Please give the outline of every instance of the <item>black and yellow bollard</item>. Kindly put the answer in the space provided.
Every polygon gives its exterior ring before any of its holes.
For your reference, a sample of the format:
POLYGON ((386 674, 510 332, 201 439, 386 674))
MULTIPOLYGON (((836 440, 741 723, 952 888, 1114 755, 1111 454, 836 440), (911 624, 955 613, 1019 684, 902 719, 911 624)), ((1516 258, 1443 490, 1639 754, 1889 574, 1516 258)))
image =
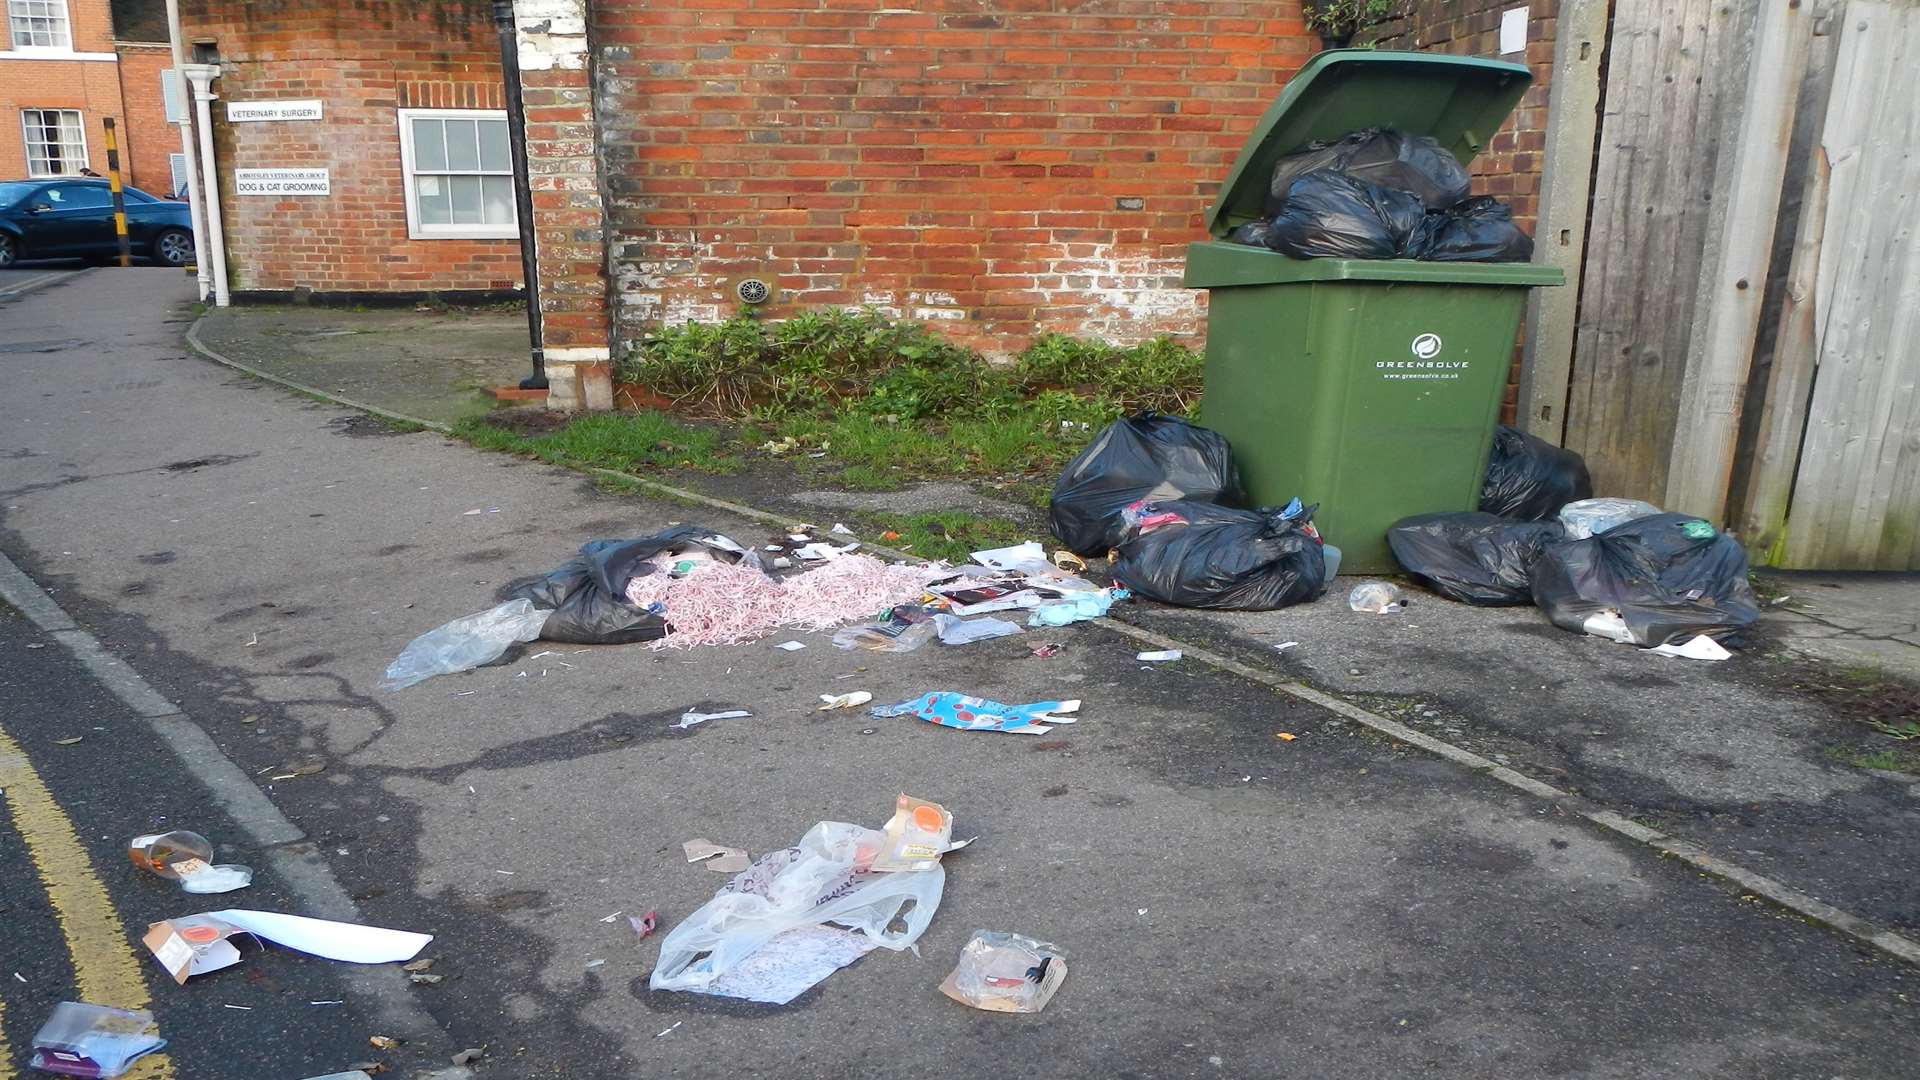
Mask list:
POLYGON ((119 256, 119 266, 131 267, 131 252, 120 169, 115 123, 113 117, 105 117, 103 121, 105 132, 105 144, 113 209, 113 217, 119 256))

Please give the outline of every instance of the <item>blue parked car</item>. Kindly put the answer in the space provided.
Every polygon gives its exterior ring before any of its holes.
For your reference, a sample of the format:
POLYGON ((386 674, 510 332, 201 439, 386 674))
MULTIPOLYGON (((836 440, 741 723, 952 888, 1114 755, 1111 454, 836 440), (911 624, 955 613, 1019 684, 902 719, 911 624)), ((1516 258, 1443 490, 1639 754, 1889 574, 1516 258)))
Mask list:
MULTIPOLYGON (((62 178, 47 180, 0 182, 0 269, 23 259, 77 258, 104 262, 118 255, 110 187, 104 179, 62 178)), ((189 204, 163 200, 133 188, 122 189, 132 254, 174 268, 190 263, 194 255, 189 204)))

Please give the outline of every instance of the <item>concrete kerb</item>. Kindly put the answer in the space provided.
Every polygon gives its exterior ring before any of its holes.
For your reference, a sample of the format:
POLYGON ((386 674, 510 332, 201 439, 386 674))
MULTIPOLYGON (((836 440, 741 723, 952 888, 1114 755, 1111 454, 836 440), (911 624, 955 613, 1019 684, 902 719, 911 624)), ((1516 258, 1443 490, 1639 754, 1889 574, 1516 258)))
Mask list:
MULTIPOLYGON (((1920 966, 1920 942, 1816 899, 1771 878, 1748 869, 1532 777, 1312 687, 1178 639, 1110 617, 1090 621, 1104 629, 1161 648, 1178 648, 1185 656, 1320 707, 1394 741, 1442 758, 1534 797, 1552 801, 1596 827, 1677 860, 1773 904, 1916 966, 1920 966)), ((711 507, 782 529, 793 522, 791 517, 708 495, 635 474, 595 467, 584 471, 635 484, 671 498, 711 507)), ((193 348, 215 361, 314 396, 391 419, 447 432, 448 426, 371 407, 323 391, 290 382, 227 359, 197 342, 197 321, 186 335, 193 348)), ((899 562, 915 560, 910 553, 863 541, 861 549, 899 562)))
POLYGON ((203 315, 188 328, 185 337, 190 347, 203 356, 225 366, 300 393, 342 405, 393 421, 411 424, 448 434, 452 430, 449 425, 388 410, 284 378, 229 358, 201 342, 197 335, 203 315))

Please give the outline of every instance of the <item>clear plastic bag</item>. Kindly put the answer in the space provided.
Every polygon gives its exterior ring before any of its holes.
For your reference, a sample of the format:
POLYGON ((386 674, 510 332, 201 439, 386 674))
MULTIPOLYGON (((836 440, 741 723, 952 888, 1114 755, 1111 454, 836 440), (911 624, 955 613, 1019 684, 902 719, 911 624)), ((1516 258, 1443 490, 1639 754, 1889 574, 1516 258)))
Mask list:
POLYGON ((133 838, 129 843, 129 858, 134 865, 164 878, 180 882, 182 891, 191 894, 219 894, 250 886, 253 874, 249 867, 235 864, 212 864, 213 850, 211 842, 200 834, 184 830, 161 834, 150 834, 133 838))
POLYGON ((68 1001, 59 1003, 33 1038, 33 1055, 28 1065, 37 1070, 75 1077, 119 1077, 136 1059, 165 1047, 167 1041, 159 1036, 152 1013, 68 1001))
POLYGON ((1566 528, 1568 540, 1582 540, 1629 522, 1663 513, 1660 508, 1639 500, 1620 498, 1603 497, 1570 502, 1561 507, 1558 515, 1560 523, 1566 528))
POLYGON ((381 687, 388 690, 404 689, 434 676, 470 670, 501 657, 513 643, 536 640, 552 611, 536 608, 531 600, 517 598, 485 611, 455 619, 414 639, 387 668, 381 687))
POLYGON ((1379 582, 1365 582, 1354 587, 1349 596, 1350 609, 1357 612, 1385 614, 1397 612, 1404 607, 1400 590, 1395 585, 1379 582))
POLYGON ((950 998, 978 1009, 998 1012, 1037 1013, 1045 1007, 1066 975, 1066 954, 1057 946, 1016 934, 978 929, 963 948, 958 964, 939 988, 950 998))
POLYGON ((821 822, 808 831, 797 847, 766 853, 662 939, 658 962, 648 984, 652 989, 699 991, 784 931, 829 922, 864 934, 877 945, 897 951, 911 946, 924 933, 942 897, 945 875, 942 866, 918 873, 875 873, 869 869, 887 842, 884 833, 844 822, 821 822), (888 929, 898 918, 905 929, 896 933, 888 929))

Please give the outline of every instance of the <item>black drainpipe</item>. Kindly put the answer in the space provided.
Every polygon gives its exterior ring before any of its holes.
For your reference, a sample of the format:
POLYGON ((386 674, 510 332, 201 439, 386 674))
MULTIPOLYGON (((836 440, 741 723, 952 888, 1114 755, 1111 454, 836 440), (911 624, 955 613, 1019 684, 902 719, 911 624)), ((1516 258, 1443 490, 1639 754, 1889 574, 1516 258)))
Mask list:
POLYGON ((547 389, 548 382, 545 370, 534 223, 526 143, 526 129, 513 0, 493 0, 493 16, 499 39, 514 177, 515 198, 526 301, 533 373, 519 384, 522 389, 547 389))

